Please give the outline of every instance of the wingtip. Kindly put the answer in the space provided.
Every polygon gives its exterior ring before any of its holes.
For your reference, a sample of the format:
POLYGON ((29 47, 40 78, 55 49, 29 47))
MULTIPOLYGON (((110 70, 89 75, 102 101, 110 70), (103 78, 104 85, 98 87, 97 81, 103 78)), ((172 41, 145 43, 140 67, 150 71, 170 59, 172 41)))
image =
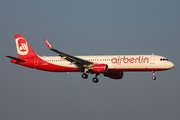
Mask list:
POLYGON ((45 43, 48 49, 51 49, 52 47, 46 38, 44 38, 45 43))
POLYGON ((4 57, 10 57, 8 55, 4 55, 4 57))

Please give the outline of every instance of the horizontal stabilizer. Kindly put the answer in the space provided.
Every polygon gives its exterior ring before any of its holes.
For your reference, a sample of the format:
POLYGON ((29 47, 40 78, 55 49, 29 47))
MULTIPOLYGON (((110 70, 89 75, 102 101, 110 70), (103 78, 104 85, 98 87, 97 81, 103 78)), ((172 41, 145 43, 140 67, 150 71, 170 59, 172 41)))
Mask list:
POLYGON ((19 62, 24 62, 26 61, 12 56, 4 56, 9 58, 12 59, 13 59, 19 62))

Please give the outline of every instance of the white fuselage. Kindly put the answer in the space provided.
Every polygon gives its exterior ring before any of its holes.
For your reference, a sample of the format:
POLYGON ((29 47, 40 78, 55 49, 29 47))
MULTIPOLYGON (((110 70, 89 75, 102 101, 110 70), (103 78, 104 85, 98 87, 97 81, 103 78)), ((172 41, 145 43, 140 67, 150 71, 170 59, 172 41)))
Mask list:
POLYGON ((82 78, 87 79, 88 77, 87 73, 95 74, 95 77, 91 80, 96 83, 99 81, 97 77, 98 75, 102 74, 106 77, 108 77, 112 79, 122 79, 123 77, 123 72, 126 71, 151 71, 152 73, 152 79, 154 80, 156 79, 155 75, 155 71, 169 70, 170 69, 174 67, 174 65, 172 62, 168 61, 168 59, 162 56, 151 54, 153 55, 117 55, 85 56, 73 56, 60 51, 52 47, 46 38, 44 40, 46 45, 48 49, 58 54, 60 56, 38 56, 30 46, 21 34, 15 34, 14 36, 18 55, 18 59, 17 57, 9 56, 5 56, 9 58, 10 58, 12 63, 20 65, 31 68, 45 71, 56 72, 83 72, 82 77, 82 78))
MULTIPOLYGON (((103 63, 108 65, 108 69, 110 70, 125 71, 150 71, 154 70, 155 71, 171 69, 174 65, 172 62, 168 61, 165 57, 156 55, 109 55, 107 56, 76 56, 76 57, 89 61, 96 63, 103 63)), ((39 57, 46 62, 43 63, 49 64, 47 63, 53 64, 59 66, 74 68, 77 68, 77 66, 62 58, 58 56, 46 56, 40 57, 39 55, 39 57)))

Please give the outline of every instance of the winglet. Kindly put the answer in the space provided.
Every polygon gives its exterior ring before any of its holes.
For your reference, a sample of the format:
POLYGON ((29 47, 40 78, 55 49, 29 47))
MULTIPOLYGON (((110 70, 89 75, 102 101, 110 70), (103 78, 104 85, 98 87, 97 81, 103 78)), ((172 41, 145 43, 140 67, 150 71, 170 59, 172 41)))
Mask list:
POLYGON ((52 47, 46 38, 44 38, 45 43, 48 49, 51 49, 52 47))

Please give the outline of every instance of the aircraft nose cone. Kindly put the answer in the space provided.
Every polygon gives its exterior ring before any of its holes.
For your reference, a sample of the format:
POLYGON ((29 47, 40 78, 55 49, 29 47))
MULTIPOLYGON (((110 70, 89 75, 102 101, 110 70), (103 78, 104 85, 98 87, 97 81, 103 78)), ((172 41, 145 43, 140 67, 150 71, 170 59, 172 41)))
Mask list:
POLYGON ((169 64, 169 67, 170 69, 174 67, 174 65, 171 61, 169 64))

